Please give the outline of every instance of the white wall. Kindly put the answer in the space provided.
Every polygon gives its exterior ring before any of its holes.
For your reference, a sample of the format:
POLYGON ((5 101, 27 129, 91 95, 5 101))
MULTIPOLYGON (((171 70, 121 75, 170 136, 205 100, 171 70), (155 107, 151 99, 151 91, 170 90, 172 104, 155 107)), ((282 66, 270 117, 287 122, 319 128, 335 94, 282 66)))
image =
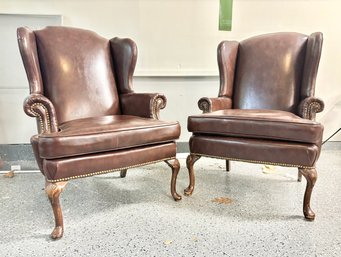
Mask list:
MULTIPOLYGON (((202 96, 217 96, 218 86, 218 77, 184 77, 183 74, 192 75, 217 74, 216 57, 216 46, 223 39, 240 39, 259 34, 280 31, 295 31, 307 34, 317 31, 324 32, 324 45, 317 82, 316 95, 324 99, 326 106, 325 111, 317 118, 325 124, 325 138, 341 126, 341 104, 337 105, 341 100, 341 86, 340 57, 341 33, 339 27, 341 23, 341 0, 234 0, 232 32, 218 32, 218 0, 118 0, 114 1, 104 0, 1 0, 0 13, 59 14, 64 16, 64 25, 91 29, 106 37, 116 36, 133 38, 137 42, 139 49, 139 56, 137 70, 138 74, 159 75, 163 74, 169 76, 162 77, 135 78, 135 87, 137 92, 164 92, 168 98, 168 106, 161 114, 163 119, 171 120, 176 119, 182 123, 182 132, 181 141, 186 141, 189 135, 186 131, 186 121, 189 114, 199 113, 195 102, 202 96), (168 75, 179 75, 177 78, 168 75), (155 67, 159 63, 161 68, 155 67)), ((0 90, 0 107, 2 111, 0 118, 0 143, 21 143, 28 142, 29 136, 32 132, 34 121, 28 123, 20 105, 27 92, 25 84, 10 96, 6 90, 0 90)), ((341 140, 341 134, 333 140, 341 140)))

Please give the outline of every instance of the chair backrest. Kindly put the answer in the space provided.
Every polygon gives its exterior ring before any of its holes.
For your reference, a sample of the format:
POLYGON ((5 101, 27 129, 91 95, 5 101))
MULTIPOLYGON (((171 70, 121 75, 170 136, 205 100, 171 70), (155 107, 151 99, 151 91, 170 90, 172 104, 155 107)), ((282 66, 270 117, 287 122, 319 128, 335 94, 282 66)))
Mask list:
MULTIPOLYGON (((54 105, 59 124, 60 123, 75 119, 103 115, 112 115, 120 113, 119 100, 116 84, 109 40, 103 38, 91 31, 81 29, 66 27, 47 27, 41 30, 30 31, 25 34, 29 47, 20 51, 31 51, 28 54, 33 55, 32 60, 36 59, 38 63, 23 60, 30 81, 28 70, 36 70, 34 76, 37 80, 41 80, 40 84, 32 88, 30 82, 31 93, 40 93, 46 96, 54 105)), ((24 47, 19 44, 19 47, 24 47)))
POLYGON ((237 58, 235 69, 233 91, 233 108, 244 109, 274 109, 293 112, 297 112, 298 105, 302 99, 314 93, 315 82, 321 50, 322 40, 322 33, 313 33, 311 37, 297 33, 273 33, 250 38, 239 43, 237 58))

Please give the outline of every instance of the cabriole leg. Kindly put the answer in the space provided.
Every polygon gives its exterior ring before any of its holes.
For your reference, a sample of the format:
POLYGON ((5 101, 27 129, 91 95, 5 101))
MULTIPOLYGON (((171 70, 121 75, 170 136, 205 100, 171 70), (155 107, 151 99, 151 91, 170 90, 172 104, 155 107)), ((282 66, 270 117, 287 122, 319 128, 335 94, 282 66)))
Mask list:
POLYGON ((184 194, 187 196, 190 196, 193 192, 195 184, 195 178, 193 166, 195 162, 201 158, 201 156, 190 154, 187 158, 186 163, 189 174, 189 186, 184 190, 184 194))
POLYGON ((306 178, 307 182, 305 193, 304 195, 303 212, 306 219, 311 221, 314 220, 315 216, 315 213, 311 210, 310 205, 310 201, 313 188, 317 179, 317 172, 315 168, 300 168, 299 170, 302 175, 306 178))
POLYGON ((45 189, 46 192, 51 203, 55 219, 55 227, 51 234, 51 238, 54 239, 60 239, 63 235, 64 229, 63 224, 63 220, 62 211, 60 203, 59 198, 60 195, 67 183, 66 181, 64 182, 55 182, 57 183, 46 182, 45 189))
POLYGON ((180 164, 177 158, 174 159, 165 161, 170 168, 171 166, 172 171, 171 184, 171 193, 175 201, 181 200, 182 197, 176 192, 176 186, 177 176, 180 168, 180 164))
POLYGON ((121 170, 120 173, 120 177, 122 178, 126 177, 127 169, 123 169, 125 170, 121 170))

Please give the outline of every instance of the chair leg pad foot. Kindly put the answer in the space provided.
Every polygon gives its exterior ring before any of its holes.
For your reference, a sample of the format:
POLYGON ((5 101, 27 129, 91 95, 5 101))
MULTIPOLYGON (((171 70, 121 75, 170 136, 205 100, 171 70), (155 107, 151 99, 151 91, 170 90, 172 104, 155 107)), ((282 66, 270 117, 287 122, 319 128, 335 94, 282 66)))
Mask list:
POLYGON ((187 196, 191 196, 193 192, 194 188, 193 188, 187 187, 189 188, 184 189, 184 195, 187 196))
POLYGON ((176 194, 177 195, 173 195, 173 199, 176 201, 180 201, 182 198, 180 195, 176 194))
POLYGON ((314 221, 315 220, 315 216, 305 216, 305 219, 308 221, 314 221))
POLYGON ((309 208, 308 210, 304 211, 304 216, 307 221, 314 221, 315 217, 315 213, 309 208))
POLYGON ((57 240, 61 238, 62 238, 63 234, 63 228, 64 227, 59 226, 55 227, 50 236, 53 240, 57 240))

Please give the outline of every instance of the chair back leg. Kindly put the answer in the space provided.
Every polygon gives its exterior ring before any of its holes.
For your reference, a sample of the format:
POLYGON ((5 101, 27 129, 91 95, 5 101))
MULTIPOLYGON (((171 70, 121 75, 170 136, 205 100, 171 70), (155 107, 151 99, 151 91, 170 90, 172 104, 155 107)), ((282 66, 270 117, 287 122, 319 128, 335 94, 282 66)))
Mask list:
POLYGON ((121 170, 120 173, 120 177, 122 178, 126 177, 127 169, 123 169, 125 170, 121 170))
POLYGON ((231 161, 230 160, 226 160, 226 171, 229 172, 231 167, 230 164, 231 166, 231 161))

